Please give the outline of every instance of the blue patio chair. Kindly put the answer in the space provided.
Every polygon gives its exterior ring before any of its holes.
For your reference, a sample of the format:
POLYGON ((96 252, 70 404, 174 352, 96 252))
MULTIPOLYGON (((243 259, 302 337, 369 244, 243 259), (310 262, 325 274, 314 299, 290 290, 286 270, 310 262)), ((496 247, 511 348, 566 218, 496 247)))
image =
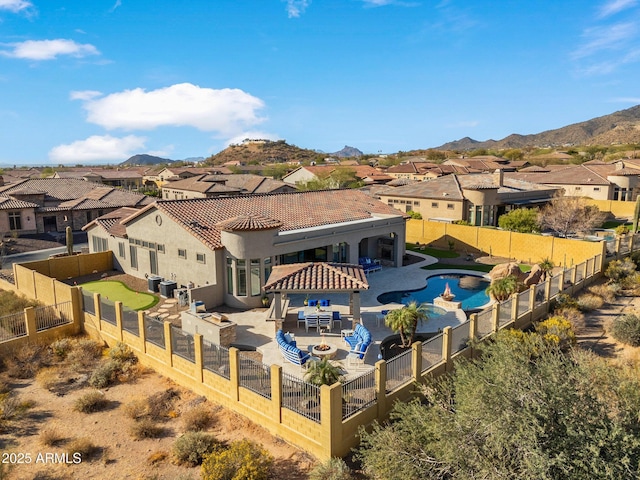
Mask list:
POLYGON ((318 306, 318 300, 309 300, 308 302, 308 306, 312 307, 317 306, 318 306))

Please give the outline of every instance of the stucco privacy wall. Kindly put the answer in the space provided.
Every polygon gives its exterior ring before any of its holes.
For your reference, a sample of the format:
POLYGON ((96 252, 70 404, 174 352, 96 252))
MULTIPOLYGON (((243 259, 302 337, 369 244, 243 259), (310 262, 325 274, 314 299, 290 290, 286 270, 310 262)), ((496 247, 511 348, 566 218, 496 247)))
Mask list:
POLYGON ((549 258, 557 265, 568 266, 582 262, 597 255, 605 256, 605 242, 592 242, 537 235, 526 234, 472 226, 467 226, 422 220, 410 219, 407 223, 407 242, 412 243, 418 242, 443 249, 451 248, 449 242, 453 242, 453 248, 459 252, 476 253, 480 252, 500 257, 513 258, 523 262, 535 263, 545 258, 549 258))
POLYGON ((626 218, 631 219, 633 216, 635 208, 635 202, 607 200, 596 200, 587 198, 585 199, 588 204, 597 206, 600 211, 609 212, 617 218, 626 218))

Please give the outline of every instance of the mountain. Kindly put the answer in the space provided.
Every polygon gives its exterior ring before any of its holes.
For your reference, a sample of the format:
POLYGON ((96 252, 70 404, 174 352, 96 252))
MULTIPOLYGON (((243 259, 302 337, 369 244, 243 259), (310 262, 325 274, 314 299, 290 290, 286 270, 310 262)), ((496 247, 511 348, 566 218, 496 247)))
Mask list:
POLYGON ((318 160, 325 157, 312 150, 300 148, 296 146, 287 144, 285 140, 269 141, 271 140, 246 140, 240 144, 229 146, 224 150, 206 159, 205 163, 209 165, 221 165, 228 162, 253 163, 298 162, 318 160))
POLYGON ((166 159, 159 157, 146 154, 138 154, 131 157, 118 165, 123 166, 130 165, 128 166, 139 165, 150 165, 165 164, 169 164, 174 162, 174 160, 166 159))
POLYGON ((347 157, 359 157, 363 155, 363 152, 356 148, 348 146, 345 146, 344 148, 337 152, 329 154, 332 156, 344 158, 347 157))
POLYGON ((437 150, 469 150, 482 148, 493 149, 579 145, 608 145, 616 143, 640 143, 640 104, 628 109, 615 112, 611 114, 556 129, 528 135, 512 134, 500 140, 477 141, 468 137, 436 147, 437 150))

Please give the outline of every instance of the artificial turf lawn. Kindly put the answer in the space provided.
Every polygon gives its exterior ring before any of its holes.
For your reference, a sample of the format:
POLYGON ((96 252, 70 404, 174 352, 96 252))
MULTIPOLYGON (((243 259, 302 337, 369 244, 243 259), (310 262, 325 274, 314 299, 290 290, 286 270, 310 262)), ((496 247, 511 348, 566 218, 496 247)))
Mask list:
POLYGON ((79 285, 84 289, 95 293, 99 293, 102 297, 114 301, 121 301, 124 306, 133 310, 143 310, 154 306, 160 300, 155 296, 147 293, 137 292, 132 290, 123 283, 119 281, 100 280, 86 283, 79 285))

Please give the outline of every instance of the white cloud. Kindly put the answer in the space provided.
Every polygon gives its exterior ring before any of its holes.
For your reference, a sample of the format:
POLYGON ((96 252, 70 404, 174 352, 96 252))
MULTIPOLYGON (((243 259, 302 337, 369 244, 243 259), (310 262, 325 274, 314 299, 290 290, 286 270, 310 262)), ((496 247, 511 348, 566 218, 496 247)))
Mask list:
POLYGON ((84 91, 72 91, 70 94, 70 100, 82 100, 84 101, 93 99, 102 95, 102 92, 90 90, 84 91))
POLYGON ((27 10, 33 7, 32 3, 26 0, 0 0, 0 10, 8 10, 15 13, 27 10))
POLYGON ((610 0, 603 5, 600 9, 599 16, 600 18, 604 18, 615 14, 626 9, 634 7, 638 3, 637 0, 610 0))
POLYGON ((640 104, 640 97, 616 97, 618 98, 613 98, 611 101, 615 103, 623 103, 637 105, 635 104, 640 104))
POLYGON ((0 50, 0 55, 15 58, 33 60, 51 60, 61 55, 67 55, 79 58, 91 55, 97 55, 100 53, 93 45, 87 44, 78 44, 72 40, 62 39, 57 39, 53 40, 45 40, 37 41, 31 40, 23 42, 4 44, 13 48, 10 50, 0 50))
POLYGON ((135 154, 145 149, 146 138, 133 135, 120 138, 108 135, 102 136, 95 135, 83 140, 79 140, 69 144, 65 144, 57 146, 51 149, 49 153, 49 158, 52 162, 59 163, 73 163, 96 162, 123 161, 135 154))
POLYGON ((311 0, 286 0, 287 5, 286 8, 289 18, 298 18, 301 14, 305 12, 306 8, 311 4, 311 0))
POLYGON ((278 135, 265 132, 257 131, 248 131, 239 134, 230 139, 225 142, 224 146, 227 147, 233 144, 240 144, 246 139, 263 139, 275 141, 281 139, 278 135))
POLYGON ((603 27, 596 27, 587 29, 582 36, 586 39, 586 43, 573 52, 573 58, 578 59, 590 56, 603 50, 609 50, 623 47, 630 40, 637 35, 637 26, 631 22, 626 23, 619 23, 603 27))
MULTIPOLYGON (((100 125, 107 129, 151 130, 161 126, 189 126, 227 138, 234 136, 251 126, 261 123, 265 119, 258 116, 257 111, 264 107, 264 101, 239 89, 218 89, 204 88, 188 83, 184 83, 150 91, 139 88, 115 93, 99 98, 92 97, 84 101, 83 108, 88 112, 87 121, 100 125)), ((83 92, 75 92, 76 96, 82 96, 83 92)))
POLYGON ((110 12, 112 12, 116 10, 116 9, 122 5, 122 4, 121 0, 116 0, 115 4, 111 7, 110 12))

